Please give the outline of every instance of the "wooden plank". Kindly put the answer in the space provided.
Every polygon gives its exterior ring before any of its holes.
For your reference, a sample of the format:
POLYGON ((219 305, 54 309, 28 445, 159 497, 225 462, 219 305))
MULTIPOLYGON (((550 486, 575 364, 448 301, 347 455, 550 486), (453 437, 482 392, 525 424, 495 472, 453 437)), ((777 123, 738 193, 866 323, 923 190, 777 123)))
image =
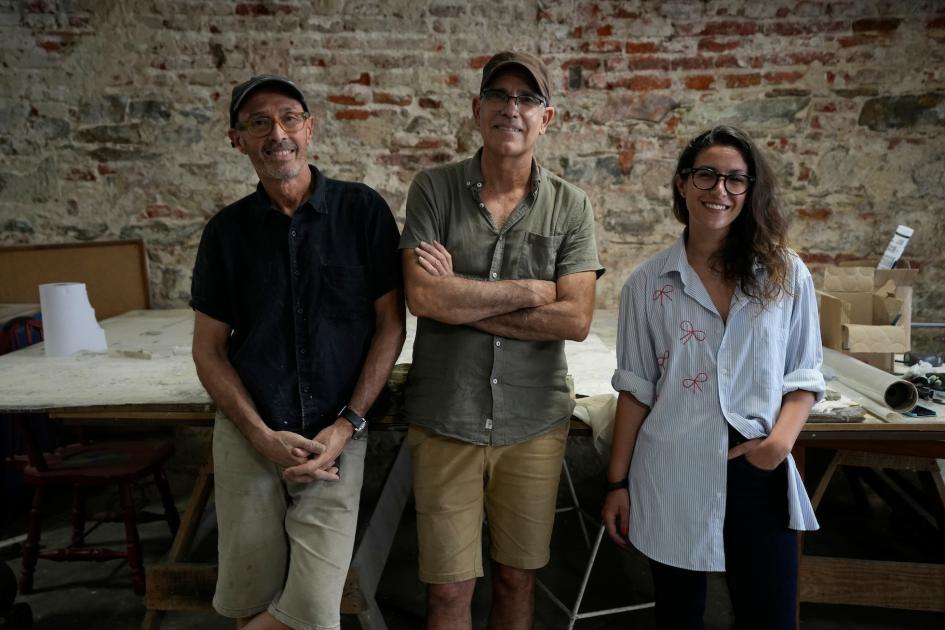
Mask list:
POLYGON ((799 577, 800 600, 806 602, 855 605, 941 612, 945 612, 945 564, 933 564, 879 561, 811 556, 802 556, 799 577))
POLYGON ((819 448, 850 451, 858 451, 896 455, 915 456, 933 458, 945 458, 945 440, 937 439, 926 439, 920 435, 912 435, 910 439, 891 441, 860 439, 830 439, 809 441, 802 438, 798 440, 798 444, 811 448, 819 448))
POLYGON ((201 465, 194 487, 186 507, 185 512, 169 553, 169 559, 171 563, 182 561, 189 550, 201 518, 206 507, 210 492, 213 486, 213 467, 210 454, 206 462, 201 465))
POLYGON ((216 565, 210 564, 181 563, 170 563, 148 568, 146 580, 148 587, 145 599, 146 607, 150 610, 174 610, 207 611, 213 610, 211 604, 216 584, 217 570, 216 565))
POLYGON ((887 468, 901 470, 928 471, 935 461, 933 458, 893 454, 845 450, 839 451, 842 465, 874 468, 878 469, 887 468))
POLYGON ((842 451, 837 451, 832 457, 810 500, 811 500, 812 507, 815 511, 819 505, 828 486, 830 481, 834 475, 842 457, 842 451))

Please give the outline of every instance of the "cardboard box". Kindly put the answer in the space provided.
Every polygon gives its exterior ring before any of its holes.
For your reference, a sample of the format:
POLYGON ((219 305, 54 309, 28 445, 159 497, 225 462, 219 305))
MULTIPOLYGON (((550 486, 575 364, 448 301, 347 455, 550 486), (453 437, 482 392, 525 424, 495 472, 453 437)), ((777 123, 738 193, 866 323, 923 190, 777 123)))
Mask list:
MULTIPOLYGON (((824 268, 818 282, 818 299, 822 339, 825 347, 849 353, 880 355, 907 352, 910 348, 912 283, 918 271, 913 269, 880 270, 864 266, 830 266, 824 268)), ((871 363, 887 364, 889 357, 877 356, 871 363)))

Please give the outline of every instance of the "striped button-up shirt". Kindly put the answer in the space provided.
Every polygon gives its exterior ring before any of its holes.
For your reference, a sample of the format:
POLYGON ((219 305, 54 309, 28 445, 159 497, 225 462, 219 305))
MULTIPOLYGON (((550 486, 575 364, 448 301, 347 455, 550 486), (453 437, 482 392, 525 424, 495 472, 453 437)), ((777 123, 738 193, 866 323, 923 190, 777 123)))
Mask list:
MULTIPOLYGON (((792 292, 764 308, 736 288, 727 319, 723 321, 697 274, 688 262, 682 237, 674 245, 644 263, 630 275, 622 290, 617 353, 619 362, 612 381, 615 390, 628 392, 651 410, 640 428, 629 472, 631 506, 629 539, 646 556, 665 564, 699 571, 721 571, 725 569, 723 534, 726 494, 728 434, 726 422, 748 439, 769 435, 778 416, 784 394, 797 390, 808 390, 821 399, 826 388, 821 371, 822 353, 815 294, 810 273, 799 257, 791 253, 788 286, 792 292)), ((796 465, 789 454, 787 459, 789 527, 800 531, 819 528, 796 465)))

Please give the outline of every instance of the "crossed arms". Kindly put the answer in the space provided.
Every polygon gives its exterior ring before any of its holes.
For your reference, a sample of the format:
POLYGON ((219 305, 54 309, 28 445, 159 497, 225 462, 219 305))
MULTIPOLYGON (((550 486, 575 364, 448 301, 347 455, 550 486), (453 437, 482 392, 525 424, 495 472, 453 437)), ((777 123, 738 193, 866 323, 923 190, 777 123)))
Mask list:
POLYGON ((596 277, 595 271, 579 272, 559 277, 555 282, 535 279, 502 280, 490 282, 463 278, 453 274, 451 255, 439 242, 421 242, 417 248, 402 250, 402 256, 407 304, 415 315, 454 325, 467 325, 493 335, 529 341, 583 340, 589 332, 593 312, 596 277))

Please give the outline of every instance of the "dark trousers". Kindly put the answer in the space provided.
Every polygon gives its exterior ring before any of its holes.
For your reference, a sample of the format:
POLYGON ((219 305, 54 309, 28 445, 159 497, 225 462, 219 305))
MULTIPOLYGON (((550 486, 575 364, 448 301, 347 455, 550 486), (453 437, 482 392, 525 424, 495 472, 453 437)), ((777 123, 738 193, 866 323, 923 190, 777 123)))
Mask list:
MULTIPOLYGON (((788 529, 787 484, 787 465, 783 463, 773 471, 765 471, 754 467, 742 456, 728 462, 727 500, 724 527, 725 572, 737 629, 792 630, 796 629, 797 599, 798 539, 796 531, 788 529)), ((706 593, 706 573, 673 567, 650 560, 655 590, 657 627, 661 629, 702 630, 706 593)), ((730 442, 732 446, 744 439, 735 434, 730 442)))

